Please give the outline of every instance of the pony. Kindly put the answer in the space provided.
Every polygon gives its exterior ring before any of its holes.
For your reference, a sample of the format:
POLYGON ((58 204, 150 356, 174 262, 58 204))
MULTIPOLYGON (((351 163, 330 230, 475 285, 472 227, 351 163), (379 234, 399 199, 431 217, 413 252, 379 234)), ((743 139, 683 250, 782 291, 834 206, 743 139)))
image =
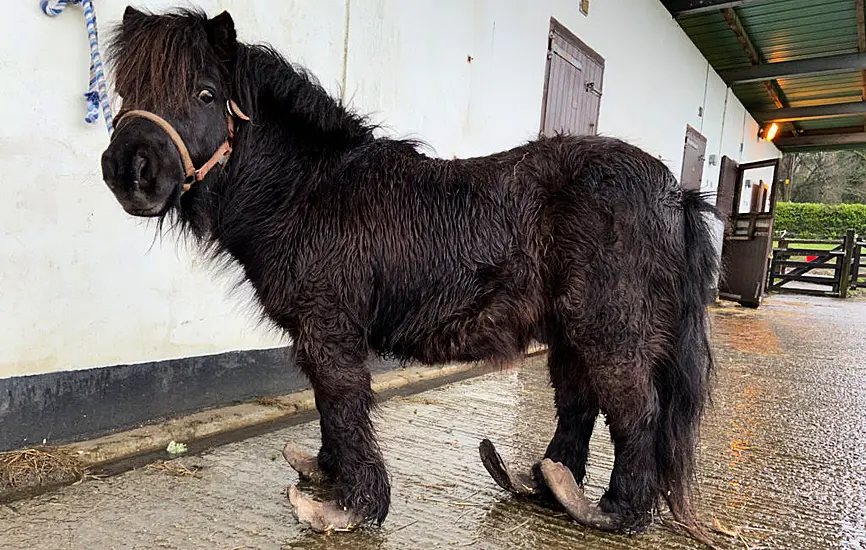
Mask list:
POLYGON ((580 524, 610 531, 643 531, 663 505, 684 525, 696 525, 693 484, 699 427, 709 396, 712 365, 707 312, 718 267, 708 223, 715 210, 702 194, 683 190, 664 163, 638 148, 611 137, 567 135, 543 136, 484 157, 441 159, 423 153, 418 142, 379 135, 376 126, 331 97, 311 74, 266 45, 241 43, 228 11, 212 17, 194 8, 154 13, 127 7, 107 46, 107 60, 122 102, 113 134, 100 160, 104 182, 128 215, 153 218, 197 242, 206 256, 240 266, 264 318, 291 337, 295 362, 311 382, 320 419, 321 443, 317 456, 288 442, 283 454, 300 476, 330 484, 333 500, 321 501, 305 496, 292 484, 287 491, 296 520, 321 531, 376 527, 387 518, 391 495, 389 478, 370 415, 376 406, 366 361, 374 354, 431 364, 453 361, 511 361, 538 340, 546 344, 558 424, 542 459, 524 471, 505 464, 490 440, 480 442, 479 456, 496 483, 516 495, 561 506, 580 524), (591 433, 598 414, 605 415, 616 455, 607 490, 598 503, 589 503, 582 490, 591 433))

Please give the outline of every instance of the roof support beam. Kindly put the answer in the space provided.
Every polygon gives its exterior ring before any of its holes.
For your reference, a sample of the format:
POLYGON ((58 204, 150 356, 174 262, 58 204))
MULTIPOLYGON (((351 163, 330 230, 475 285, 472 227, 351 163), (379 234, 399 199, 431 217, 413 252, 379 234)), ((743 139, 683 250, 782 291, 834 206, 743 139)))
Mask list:
POLYGON ((723 70, 718 73, 726 83, 731 84, 759 82, 781 78, 859 70, 866 69, 866 53, 853 53, 822 57, 756 65, 749 67, 723 70))
POLYGON ((826 118, 859 115, 866 115, 866 101, 822 105, 806 107, 784 108, 768 111, 756 111, 751 113, 757 122, 762 123, 776 122, 779 123, 818 118, 826 118))
POLYGON ((800 132, 799 137, 805 137, 824 136, 832 134, 834 135, 843 134, 851 134, 864 132, 863 124, 860 125, 841 127, 816 128, 800 132))
MULTIPOLYGON (((734 8, 726 8, 722 10, 722 14, 743 48, 750 62, 754 66, 761 65, 763 61, 762 57, 758 50, 754 45, 748 33, 743 26, 734 8)), ((775 80, 768 80, 763 83, 770 97, 779 109, 787 108, 788 107, 781 89, 775 80)), ((797 133, 797 128, 792 124, 789 131, 795 136, 797 133)))
POLYGON ((727 0, 663 0, 663 4, 673 16, 678 17, 688 15, 717 11, 722 9, 738 7, 744 5, 757 3, 766 0, 739 0, 735 1, 727 0))
POLYGON ((780 149, 784 150, 809 147, 825 147, 845 145, 853 145, 866 144, 866 132, 856 132, 858 133, 838 134, 833 134, 814 136, 790 137, 779 138, 774 140, 774 144, 780 149))

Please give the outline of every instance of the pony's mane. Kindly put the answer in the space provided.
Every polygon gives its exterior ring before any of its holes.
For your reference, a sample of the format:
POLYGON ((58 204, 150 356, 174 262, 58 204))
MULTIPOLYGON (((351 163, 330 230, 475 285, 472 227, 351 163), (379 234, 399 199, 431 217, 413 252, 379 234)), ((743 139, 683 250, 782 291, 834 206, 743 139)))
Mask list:
POLYGON ((378 125, 371 122, 367 116, 348 109, 340 104, 338 100, 328 93, 316 76, 305 67, 291 62, 272 46, 265 44, 239 44, 236 63, 233 72, 232 91, 241 107, 253 114, 267 113, 267 117, 273 121, 291 126, 293 134, 302 135, 304 144, 309 145, 324 143, 338 150, 348 146, 356 146, 371 140, 378 125))
POLYGON ((136 18, 112 29, 106 48, 106 64, 112 73, 116 92, 124 101, 124 108, 158 109, 169 114, 184 114, 190 104, 198 78, 218 64, 209 42, 205 25, 208 17, 203 12, 190 9, 179 9, 168 13, 136 18))

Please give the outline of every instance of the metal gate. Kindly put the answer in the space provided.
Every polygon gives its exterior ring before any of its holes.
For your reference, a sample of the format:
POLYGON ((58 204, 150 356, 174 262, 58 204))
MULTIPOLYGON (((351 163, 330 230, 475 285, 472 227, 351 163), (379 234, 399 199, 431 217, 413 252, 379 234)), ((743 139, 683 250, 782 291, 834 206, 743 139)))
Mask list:
POLYGON ((728 157, 722 157, 717 207, 727 218, 722 254, 722 275, 719 282, 719 298, 736 301, 751 308, 760 306, 766 284, 773 241, 773 223, 777 190, 776 178, 779 162, 778 158, 739 165, 728 157), (769 186, 769 197, 764 192, 769 186))
POLYGON ((587 46, 573 34, 555 20, 551 20, 548 42, 547 64, 542 111, 541 134, 551 136, 557 133, 592 135, 596 134, 602 89, 604 59, 587 46))

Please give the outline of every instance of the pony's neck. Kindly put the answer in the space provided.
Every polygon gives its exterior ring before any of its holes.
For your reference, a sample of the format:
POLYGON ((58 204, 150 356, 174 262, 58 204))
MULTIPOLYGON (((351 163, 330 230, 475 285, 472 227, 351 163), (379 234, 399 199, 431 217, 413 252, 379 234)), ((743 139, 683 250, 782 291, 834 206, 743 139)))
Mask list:
POLYGON ((328 171, 338 171, 346 155, 379 139, 373 136, 374 126, 365 123, 364 118, 346 110, 307 74, 296 69, 276 52, 265 46, 240 44, 232 81, 232 97, 251 120, 239 124, 240 129, 226 176, 208 176, 195 199, 186 201, 181 205, 180 220, 196 238, 213 246, 214 253, 227 252, 246 267, 249 259, 245 256, 256 248, 248 245, 259 224, 276 215, 289 203, 291 196, 327 181, 328 171))
POLYGON ((318 155, 343 152, 374 139, 373 128, 361 117, 346 110, 317 83, 313 77, 296 69, 278 53, 266 46, 254 45, 240 45, 234 77, 233 90, 243 109, 250 109, 254 124, 265 124, 279 130, 280 137, 288 141, 291 148, 300 153, 305 152, 318 155))

